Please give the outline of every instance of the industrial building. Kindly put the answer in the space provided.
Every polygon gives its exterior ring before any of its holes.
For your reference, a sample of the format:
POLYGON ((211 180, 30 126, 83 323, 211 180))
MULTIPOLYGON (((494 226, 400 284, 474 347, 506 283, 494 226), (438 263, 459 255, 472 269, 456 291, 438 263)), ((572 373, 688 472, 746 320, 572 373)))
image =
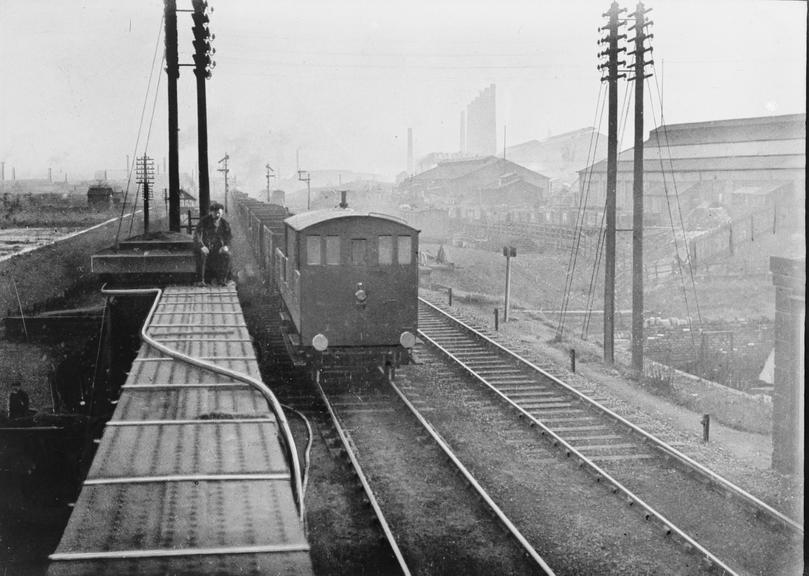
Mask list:
MULTIPOLYGON (((646 221, 650 224, 667 224, 669 205, 676 211, 675 196, 679 196, 680 208, 684 214, 702 204, 722 204, 733 215, 779 202, 784 208, 803 207, 805 194, 805 178, 806 114, 784 115, 664 125, 651 131, 644 145, 644 208, 646 221)), ((590 187, 586 224, 600 223, 606 194, 607 162, 603 160, 578 170, 580 191, 590 187)), ((633 177, 633 148, 619 153, 616 191, 618 222, 631 222, 633 177)))

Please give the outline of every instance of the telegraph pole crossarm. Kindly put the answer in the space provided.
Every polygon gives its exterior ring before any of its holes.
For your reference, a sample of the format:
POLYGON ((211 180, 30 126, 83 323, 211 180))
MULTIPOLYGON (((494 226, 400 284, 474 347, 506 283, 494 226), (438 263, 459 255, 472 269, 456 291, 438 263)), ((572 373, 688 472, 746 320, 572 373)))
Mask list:
POLYGON ((199 179, 199 212, 201 217, 207 213, 210 200, 210 191, 208 167, 207 117, 206 89, 205 82, 210 77, 215 64, 211 59, 211 55, 215 53, 215 49, 210 45, 211 35, 208 27, 209 19, 207 12, 208 6, 206 0, 192 0, 192 18, 194 25, 192 29, 194 38, 193 45, 195 50, 193 54, 197 93, 198 147, 199 179))

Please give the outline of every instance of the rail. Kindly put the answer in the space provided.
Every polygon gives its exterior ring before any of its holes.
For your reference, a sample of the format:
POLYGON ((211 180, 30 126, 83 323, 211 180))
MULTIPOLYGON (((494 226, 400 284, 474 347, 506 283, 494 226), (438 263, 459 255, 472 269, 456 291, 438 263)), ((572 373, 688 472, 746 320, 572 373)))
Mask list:
POLYGON ((360 482, 366 494, 380 524, 382 530, 402 571, 405 576, 411 576, 411 573, 400 550, 393 534, 375 497, 368 481, 355 455, 351 449, 348 437, 340 424, 336 414, 323 389, 317 378, 314 382, 332 420, 338 434, 360 482))
POLYGON ((476 330, 472 327, 453 317, 423 298, 418 299, 442 315, 448 318, 487 343, 519 361, 533 370, 541 374, 594 408, 605 413, 644 438, 656 447, 690 467, 709 477, 712 482, 720 485, 737 496, 765 512, 788 527, 803 535, 804 531, 803 526, 727 480, 674 448, 664 443, 654 436, 616 413, 600 404, 536 365, 476 330))
MULTIPOLYGON (((475 490, 500 521, 540 568, 546 576, 555 576, 555 573, 506 515, 503 511, 492 499, 467 468, 460 461, 443 439, 439 435, 432 426, 419 412, 388 376, 386 375, 387 382, 424 428, 461 473, 467 481, 475 490)), ((385 375, 384 371, 380 368, 381 372, 385 375)))
MULTIPOLYGON (((421 336, 433 346, 466 370, 471 375, 489 388, 520 413, 524 417, 528 418, 532 426, 539 426, 542 436, 549 436, 555 445, 561 445, 567 456, 574 455, 580 463, 585 464, 596 474, 596 481, 600 483, 602 479, 607 481, 615 490, 619 490, 627 496, 629 504, 637 504, 646 511, 647 519, 652 516, 658 519, 668 531, 673 532, 685 542, 696 550, 705 558, 728 575, 737 575, 737 573, 687 534, 603 469, 592 461, 535 417, 492 385, 472 368, 434 340, 419 330, 421 336)), ((517 358, 522 358, 458 320, 450 317, 455 322, 494 345, 501 350, 508 353, 517 358)), ((526 364, 534 367, 538 372, 551 378, 584 398, 587 398, 524 359, 526 364)), ((430 303, 420 298, 424 302, 445 316, 449 317, 448 315, 430 303)), ((597 403, 590 401, 598 407, 597 403)))

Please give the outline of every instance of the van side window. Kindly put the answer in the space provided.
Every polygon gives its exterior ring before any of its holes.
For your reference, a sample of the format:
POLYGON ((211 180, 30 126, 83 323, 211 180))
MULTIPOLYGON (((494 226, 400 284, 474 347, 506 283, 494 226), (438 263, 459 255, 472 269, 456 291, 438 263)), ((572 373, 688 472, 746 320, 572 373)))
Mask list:
POLYGON ((338 265, 341 263, 340 252, 340 236, 326 236, 326 265, 338 265))
POLYGON ((409 236, 398 236, 398 263, 405 265, 412 263, 412 238, 409 236))
POLYGON ((379 236, 378 240, 379 265, 388 264, 392 264, 393 260, 393 236, 379 236))
POLYGON ((307 236, 307 242, 306 259, 307 265, 321 265, 322 261, 321 256, 321 236, 307 236))
POLYGON ((363 238, 364 239, 352 239, 351 244, 351 264, 358 265, 367 265, 367 240, 363 238))

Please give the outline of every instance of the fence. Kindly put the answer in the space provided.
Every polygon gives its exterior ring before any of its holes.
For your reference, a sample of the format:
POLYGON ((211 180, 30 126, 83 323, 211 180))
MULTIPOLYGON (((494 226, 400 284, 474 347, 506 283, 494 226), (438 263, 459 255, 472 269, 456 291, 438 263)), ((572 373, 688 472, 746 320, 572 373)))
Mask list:
POLYGON ((759 210, 736 218, 729 222, 710 232, 693 239, 689 242, 689 254, 693 268, 697 268, 712 257, 723 255, 733 255, 735 247, 743 243, 755 241, 757 237, 766 234, 774 234, 789 216, 785 212, 779 211, 776 204, 771 204, 759 210))
MULTIPOLYGON (((488 224, 471 222, 467 220, 455 219, 455 227, 460 233, 473 238, 485 239, 485 244, 491 244, 499 249, 504 244, 510 244, 525 251, 534 251, 548 248, 561 249, 571 249, 577 241, 577 233, 576 228, 569 226, 522 223, 496 223, 488 224)), ((580 254, 590 255, 594 252, 598 239, 597 231, 588 228, 581 231, 581 237, 578 241, 580 254)))
POLYGON ((761 319, 732 322, 711 322, 698 332, 683 326, 674 327, 650 326, 646 331, 646 353, 649 358, 683 371, 745 392, 757 385, 759 375, 773 346, 774 338, 772 321, 761 319))

